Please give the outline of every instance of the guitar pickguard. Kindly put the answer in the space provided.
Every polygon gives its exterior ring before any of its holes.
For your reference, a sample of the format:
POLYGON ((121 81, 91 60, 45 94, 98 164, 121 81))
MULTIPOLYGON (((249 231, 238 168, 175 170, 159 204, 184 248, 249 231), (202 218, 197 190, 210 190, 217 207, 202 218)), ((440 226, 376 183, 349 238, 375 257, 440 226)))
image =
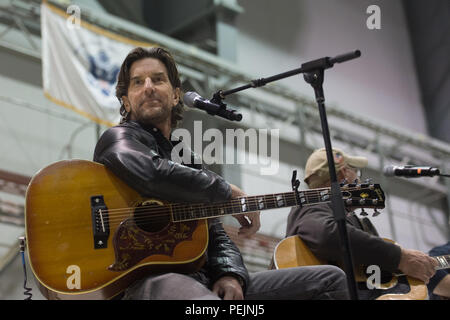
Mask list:
POLYGON ((114 236, 113 242, 115 253, 115 262, 107 268, 112 271, 123 271, 135 266, 138 262, 147 257, 158 254, 163 255, 172 256, 174 250, 178 243, 184 241, 188 241, 192 239, 192 235, 198 225, 198 221, 191 221, 171 223, 161 231, 152 233, 144 231, 137 226, 132 218, 123 221, 118 228, 114 236))

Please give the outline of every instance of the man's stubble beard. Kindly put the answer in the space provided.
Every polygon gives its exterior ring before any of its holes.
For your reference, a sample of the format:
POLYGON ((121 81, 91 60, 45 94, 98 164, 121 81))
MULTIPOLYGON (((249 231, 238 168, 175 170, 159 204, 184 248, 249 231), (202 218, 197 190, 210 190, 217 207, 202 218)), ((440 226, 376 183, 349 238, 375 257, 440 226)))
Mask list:
POLYGON ((156 126, 159 124, 165 123, 171 116, 171 109, 165 107, 161 107, 153 108, 150 110, 144 110, 144 112, 142 112, 142 107, 138 109, 141 112, 137 112, 135 117, 137 122, 140 123, 145 126, 156 126))

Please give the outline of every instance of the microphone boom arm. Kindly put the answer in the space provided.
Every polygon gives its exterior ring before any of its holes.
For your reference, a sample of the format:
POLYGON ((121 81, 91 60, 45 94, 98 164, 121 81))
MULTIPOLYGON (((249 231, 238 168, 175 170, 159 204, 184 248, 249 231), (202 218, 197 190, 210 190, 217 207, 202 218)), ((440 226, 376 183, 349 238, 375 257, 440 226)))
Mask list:
POLYGON ((271 82, 279 80, 296 75, 302 73, 306 73, 314 71, 318 69, 327 69, 332 67, 336 63, 341 63, 353 59, 357 58, 361 56, 360 50, 356 50, 351 52, 350 52, 333 57, 326 57, 318 59, 302 64, 300 68, 295 69, 272 76, 266 78, 262 78, 251 80, 248 84, 232 89, 226 91, 220 90, 216 92, 213 96, 213 100, 215 99, 216 103, 222 100, 227 96, 250 88, 255 88, 263 86, 271 82))

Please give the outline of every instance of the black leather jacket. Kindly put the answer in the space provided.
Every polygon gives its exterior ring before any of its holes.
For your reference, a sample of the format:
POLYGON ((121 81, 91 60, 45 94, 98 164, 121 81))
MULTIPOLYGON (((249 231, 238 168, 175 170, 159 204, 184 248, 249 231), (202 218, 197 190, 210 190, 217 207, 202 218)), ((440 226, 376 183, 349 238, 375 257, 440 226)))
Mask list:
MULTIPOLYGON (((143 127, 136 122, 128 121, 104 131, 96 146, 93 160, 103 164, 127 184, 138 192, 144 197, 151 197, 158 198, 173 202, 214 202, 225 201, 231 198, 231 188, 222 177, 206 169, 200 164, 195 164, 191 154, 191 164, 183 165, 170 160, 173 147, 181 141, 168 141, 158 129, 153 127, 143 127)), ((208 223, 209 229, 209 240, 206 262, 200 271, 191 275, 210 288, 218 278, 227 275, 232 275, 240 280, 244 290, 247 286, 249 277, 240 252, 224 230, 221 222, 217 219, 210 219, 208 223)))

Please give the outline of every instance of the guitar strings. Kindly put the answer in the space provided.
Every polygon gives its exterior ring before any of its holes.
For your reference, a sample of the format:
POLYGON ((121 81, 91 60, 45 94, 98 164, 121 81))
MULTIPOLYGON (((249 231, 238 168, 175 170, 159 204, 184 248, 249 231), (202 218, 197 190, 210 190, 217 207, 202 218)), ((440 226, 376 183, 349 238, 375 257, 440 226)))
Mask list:
MULTIPOLYGON (((197 210, 202 209, 206 211, 214 208, 218 210, 221 209, 235 209, 240 208, 243 204, 240 197, 226 202, 220 203, 214 203, 207 205, 200 203, 184 203, 168 204, 164 205, 160 208, 151 208, 143 209, 147 207, 132 207, 113 209, 108 209, 107 212, 110 220, 115 220, 111 218, 119 218, 119 220, 127 216, 130 212, 130 210, 138 209, 140 213, 151 213, 151 217, 157 217, 159 213, 163 213, 165 217, 171 209, 174 215, 181 215, 174 211, 182 209, 186 210, 197 210)), ((272 199, 265 197, 266 202, 277 202, 276 196, 283 196, 283 200, 288 201, 294 201, 298 206, 295 195, 292 191, 287 193, 283 193, 271 195, 272 199)), ((246 197, 248 201, 244 204, 248 206, 255 206, 255 209, 248 212, 260 211, 257 206, 257 198, 260 196, 249 196, 251 197, 246 197)), ((318 202, 321 197, 319 194, 308 196, 308 201, 318 202)), ((236 212, 233 214, 246 213, 244 212, 236 212)), ((276 209, 276 206, 270 209, 276 209)), ((186 213, 182 213, 182 215, 187 215, 186 213)))
MULTIPOLYGON (((130 217, 137 208, 138 210, 138 216, 134 215, 134 220, 138 222, 145 222, 149 223, 160 222, 165 220, 173 214, 170 213, 171 209, 168 205, 162 208, 132 207, 105 210, 105 214, 109 216, 106 223, 113 224, 122 222, 125 218, 130 217), (144 216, 139 216, 141 214, 149 214, 144 216), (110 212, 112 211, 116 211, 112 214, 110 212)), ((172 207, 176 205, 180 206, 182 205, 194 210, 198 209, 202 206, 205 208, 211 208, 220 206, 220 203, 214 203, 210 205, 184 203, 182 204, 174 204, 172 207)), ((238 199, 234 199, 224 203, 225 204, 232 203, 232 205, 227 205, 228 208, 234 209, 241 205, 238 199)), ((261 210, 251 210, 253 211, 231 213, 227 214, 217 214, 220 215, 231 215, 242 214, 261 210)), ((67 224, 65 226, 74 228, 80 226, 86 227, 85 222, 83 225, 67 224)), ((175 222, 190 220, 195 220, 195 218, 190 218, 188 219, 183 219, 175 220, 175 222)), ((213 216, 203 217, 200 216, 196 219, 208 218, 213 216)), ((50 228, 50 224, 42 227, 50 228)), ((175 212, 174 215, 180 215, 179 213, 175 212)), ((58 225, 53 227, 58 228, 58 225)), ((276 208, 270 208, 275 210, 276 208)), ((187 214, 181 214, 182 216, 187 214)), ((182 209, 178 207, 177 209, 182 209)))
MULTIPOLYGON (((229 207, 242 206, 241 199, 244 198, 250 199, 250 201, 255 200, 256 202, 256 198, 263 197, 266 201, 276 201, 275 196, 288 196, 290 200, 296 200, 294 192, 289 192, 285 193, 282 193, 270 195, 271 199, 266 198, 270 196, 251 196, 232 199, 228 201, 221 203, 213 203, 208 205, 201 203, 184 203, 166 204, 162 207, 169 208, 167 207, 185 206, 189 207, 196 206, 202 207, 205 209, 209 209, 215 207, 223 206, 224 208, 229 207), (231 202, 231 206, 227 205, 231 202)), ((124 208, 109 209, 107 210, 110 216, 115 215, 117 216, 123 212, 128 213, 130 209, 139 208, 141 207, 128 207, 124 208)), ((315 191, 315 195, 312 190, 306 191, 311 193, 311 195, 308 195, 308 199, 315 201, 319 200, 321 196, 317 193, 320 191, 315 191)), ((357 188, 347 190, 351 191, 356 190, 361 190, 357 188)), ((153 208, 151 210, 155 213, 159 212, 153 208)), ((325 191, 328 188, 324 188, 325 191)), ((319 188, 314 190, 320 190, 319 188)), ((165 209, 161 210, 165 212, 165 209)))
MULTIPOLYGON (((172 216, 170 211, 174 206, 178 206, 178 209, 186 209, 187 206, 190 210, 204 208, 202 209, 219 208, 220 203, 214 203, 209 205, 184 203, 178 203, 171 205, 166 205, 162 208, 158 209, 142 207, 134 207, 111 209, 106 210, 107 218, 106 223, 111 224, 119 223, 125 220, 123 219, 131 216, 135 209, 139 209, 139 214, 146 214, 150 213, 150 215, 140 216, 134 216, 134 221, 142 224, 160 222, 167 220, 168 217, 172 216), (180 208, 180 206, 185 206, 185 208, 180 208)), ((217 211, 219 214, 215 215, 201 216, 185 218, 185 219, 174 220, 173 222, 178 222, 192 220, 196 220, 218 216, 243 214, 258 211, 272 209, 276 209, 279 207, 267 208, 252 210, 243 212, 229 213, 222 214, 217 211)), ((312 205, 323 197, 319 194, 320 189, 302 191, 304 194, 309 193, 307 196, 308 202, 313 201, 312 205)), ((276 201, 275 196, 283 195, 285 201, 294 200, 296 204, 291 206, 298 205, 296 200, 297 200, 294 192, 290 192, 286 193, 269 195, 273 198, 268 200, 276 201)), ((240 197, 223 203, 225 207, 234 208, 242 205, 240 197), (231 202, 231 206, 227 204, 231 202)), ((241 197, 252 200, 256 200, 259 196, 250 196, 248 197, 241 197)), ((362 190, 359 188, 349 188, 342 191, 362 190)), ((188 213, 182 213, 182 215, 186 217, 188 213)), ((82 225, 73 225, 70 227, 77 227, 82 225)), ((180 215, 180 213, 175 212, 174 215, 180 215)), ((267 201, 267 196, 263 196, 266 201, 267 201)), ((86 223, 81 226, 86 228, 86 223)), ((250 202, 248 200, 246 204, 247 206, 250 202)), ((306 203, 303 205, 310 205, 310 203, 306 203)), ((321 201, 325 203, 330 201, 321 201)), ((326 191, 327 188, 321 189, 326 191)), ((59 226, 55 226, 56 229, 59 226)))
MULTIPOLYGON (((167 222, 167 224, 174 223, 189 221, 194 220, 201 220, 210 218, 223 216, 223 214, 215 216, 200 217, 196 217, 191 219, 170 220, 170 214, 160 214, 155 216, 153 215, 141 217, 132 216, 130 208, 130 215, 127 215, 125 218, 111 221, 108 220, 104 225, 110 227, 121 223, 129 219, 133 219, 135 223, 143 226, 160 222, 167 222)), ((80 221, 75 221, 72 224, 68 223, 64 223, 65 228, 75 229, 84 228, 91 230, 92 226, 91 218, 82 222, 80 221)), ((43 225, 35 227, 37 229, 44 229, 48 232, 55 229, 59 230, 62 228, 57 224, 53 223, 50 225, 43 225)), ((247 212, 228 214, 229 215, 236 215, 254 212, 256 211, 247 211, 247 212)), ((328 203, 332 201, 325 201, 322 203, 328 203)), ((265 210, 278 209, 274 208, 267 209, 265 210)), ((313 205, 311 204, 304 204, 307 205, 313 205)))
MULTIPOLYGON (((169 213, 167 207, 162 210, 147 209, 145 210, 141 209, 139 213, 152 213, 151 215, 140 217, 135 215, 134 220, 137 222, 143 222, 152 223, 166 220, 170 215, 170 211, 169 213), (155 212, 164 212, 164 214, 155 214, 155 212)), ((113 224, 117 222, 122 222, 124 217, 129 217, 132 212, 134 208, 129 207, 125 210, 128 214, 125 216, 120 217, 120 219, 108 219, 108 223, 113 224)), ((206 217, 199 217, 195 218, 183 219, 177 220, 179 221, 194 220, 198 219, 212 217, 210 216, 206 217)), ((288 194, 288 198, 290 197, 294 198, 295 195, 291 194, 288 194)), ((246 212, 260 211, 261 210, 250 210, 246 212)), ((194 204, 190 207, 197 205, 198 206, 201 204, 194 204)), ((272 208, 265 208, 268 209, 276 209, 276 207, 272 208)), ((234 202, 239 202, 238 198, 237 201, 231 201, 234 202)), ((235 215, 240 214, 238 211, 235 215)), ((118 218, 117 214, 114 218, 118 218)), ((232 212, 228 214, 233 215, 232 212)), ((216 216, 224 215, 220 214, 216 216)), ((245 212, 241 212, 241 213, 245 213, 245 212)), ((315 197, 310 197, 313 198, 315 197)))
MULTIPOLYGON (((130 210, 139 209, 139 213, 152 213, 151 216, 155 217, 162 212, 166 216, 168 210, 174 209, 172 212, 176 215, 180 215, 174 210, 186 209, 197 210, 201 209, 205 210, 216 208, 217 210, 222 209, 226 212, 226 208, 231 209, 239 208, 243 205, 256 207, 255 209, 248 212, 258 211, 266 209, 276 209, 279 207, 258 209, 257 200, 262 196, 241 197, 247 199, 246 203, 241 203, 241 198, 237 198, 223 203, 214 203, 207 205, 200 203, 182 203, 168 204, 164 205, 160 208, 153 208, 143 209, 147 207, 132 207, 113 209, 108 209, 107 212, 110 218, 125 218, 130 212, 130 210), (126 215, 122 215, 125 211, 126 215)), ((298 205, 294 192, 287 192, 289 193, 284 193, 269 195, 273 198, 264 197, 264 201, 276 203, 277 201, 276 196, 283 196, 283 201, 288 202, 294 201, 295 205, 283 205, 282 207, 298 205)), ((307 196, 307 202, 312 202, 317 203, 323 197, 316 192, 307 196)), ((360 190, 356 188, 354 189, 348 189, 349 191, 360 190)), ((232 214, 246 213, 244 212, 236 212, 232 214)), ((360 199, 360 197, 354 197, 351 199, 360 199)), ((231 214, 230 212, 223 215, 231 214)), ((184 215, 188 215, 185 212, 184 215)))
MULTIPOLYGON (((171 216, 170 211, 168 207, 164 209, 159 209, 155 210, 154 208, 148 209, 140 209, 139 212, 143 214, 147 213, 151 213, 151 215, 141 216, 134 216, 134 221, 143 224, 162 222, 167 220, 167 218, 171 216), (162 215, 161 212, 165 212, 162 215)), ((130 207, 119 209, 123 212, 127 211, 128 215, 119 215, 115 214, 112 219, 108 218, 106 223, 110 225, 113 224, 120 224, 126 218, 130 217, 136 207, 130 207)), ((65 223, 65 228, 75 228, 79 227, 86 228, 92 228, 91 219, 89 219, 89 224, 83 223, 82 224, 78 221, 74 221, 76 222, 72 224, 65 223)), ((53 221, 51 225, 40 225, 47 230, 56 229, 60 229, 60 227, 53 221)), ((202 219, 202 216, 197 218, 187 219, 183 219, 172 221, 174 222, 178 222, 190 220, 195 220, 202 219)), ((192 204, 192 206, 199 206, 202 204, 192 204)), ((241 213, 237 212, 232 214, 231 213, 228 215, 239 214, 241 213)), ((237 204, 239 200, 235 201, 230 201, 237 204)), ((246 213, 253 212, 255 211, 249 211, 240 214, 246 213)), ((213 216, 203 217, 204 218, 208 218, 213 216)), ((207 207, 213 207, 213 205, 207 207)), ((139 208, 145 208, 144 206, 139 208)), ((276 209, 275 207, 270 209, 276 209)))
MULTIPOLYGON (((149 223, 167 220, 167 217, 170 216, 170 211, 169 213, 167 205, 165 208, 156 210, 154 208, 148 209, 141 209, 146 207, 140 207, 140 213, 152 213, 151 215, 140 217, 134 217, 135 221, 139 222, 146 221, 149 223), (162 214, 157 214, 160 212, 165 212, 162 214)), ((110 219, 108 217, 108 222, 113 224, 117 222, 122 222, 124 217, 129 217, 133 210, 139 207, 131 207, 127 208, 111 209, 116 211, 116 214, 110 216, 115 216, 110 219), (117 213, 119 211, 128 213, 125 215, 119 216, 117 213)), ((193 206, 203 206, 206 208, 217 207, 217 204, 213 204, 208 206, 204 206, 203 204, 188 204, 191 208, 191 210, 193 206)), ((239 198, 232 200, 233 206, 237 205, 241 205, 239 198)), ((250 210, 245 212, 227 213, 230 215, 244 213, 248 212, 261 211, 259 210, 250 210)), ((288 198, 295 199, 295 195, 292 191, 291 193, 287 193, 288 198)), ((321 198, 317 194, 316 196, 312 195, 308 198, 315 200, 321 198)), ((191 217, 188 219, 181 219, 177 221, 194 220, 197 218, 191 217)), ((212 216, 204 217, 199 216, 197 219, 207 218, 212 216)), ((272 208, 265 208, 268 209, 276 209, 276 207, 272 208)), ((225 214, 219 214, 216 216, 220 216, 225 214)))

